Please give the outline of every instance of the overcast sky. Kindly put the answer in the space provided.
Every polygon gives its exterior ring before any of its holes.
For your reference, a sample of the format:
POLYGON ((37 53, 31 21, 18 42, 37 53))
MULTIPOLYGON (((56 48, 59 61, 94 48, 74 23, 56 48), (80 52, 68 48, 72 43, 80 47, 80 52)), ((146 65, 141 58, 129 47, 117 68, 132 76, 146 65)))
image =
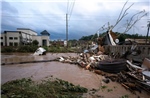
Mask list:
MULTIPOLYGON (((9 30, 13 31, 17 29, 18 28, 27 28, 31 29, 35 31, 39 34, 44 30, 46 30, 51 34, 50 38, 53 40, 60 39, 65 40, 66 38, 66 12, 68 15, 68 33, 69 31, 68 38, 71 39, 78 39, 84 36, 95 34, 100 28, 99 33, 101 33, 105 31, 105 30, 100 29, 104 24, 106 28, 109 21, 110 25, 114 25, 119 15, 124 4, 127 0, 2 0, 1 5, 2 5, 1 12, 1 31, 9 30)), ((127 33, 131 34, 135 34, 135 33, 139 34, 146 35, 147 31, 148 18, 149 20, 150 18, 150 1, 148 0, 128 0, 128 2, 126 6, 125 5, 125 9, 129 7, 132 4, 131 8, 127 11, 128 15, 124 18, 122 20, 113 30, 115 32, 122 32, 126 29, 124 24, 130 19, 132 15, 140 11, 141 11, 145 10, 148 14, 135 24, 135 26, 128 32, 127 33)))

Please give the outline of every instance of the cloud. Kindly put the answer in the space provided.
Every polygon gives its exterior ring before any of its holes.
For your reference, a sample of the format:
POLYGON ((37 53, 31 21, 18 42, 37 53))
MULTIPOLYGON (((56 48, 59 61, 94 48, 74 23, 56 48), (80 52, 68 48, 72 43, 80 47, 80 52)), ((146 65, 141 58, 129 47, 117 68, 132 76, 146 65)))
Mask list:
POLYGON ((7 14, 12 13, 10 14, 17 13, 18 13, 18 10, 9 3, 4 1, 1 2, 3 14, 7 14))
MULTIPOLYGON (((46 30, 51 34, 51 39, 66 39, 66 14, 68 9, 68 19, 69 19, 68 23, 69 39, 78 39, 82 37, 83 36, 90 35, 96 33, 98 29, 102 27, 105 24, 107 28, 108 21, 111 25, 114 25, 124 4, 126 0, 77 0, 43 0, 45 1, 37 0, 3 0, 2 3, 2 21, 1 26, 2 24, 2 30, 14 30, 17 28, 28 28, 32 29, 40 34, 41 31, 46 30)), ((150 1, 148 0, 130 0, 127 4, 126 8, 132 4, 133 3, 135 4, 127 11, 128 15, 113 29, 114 31, 123 32, 124 28, 125 27, 123 27, 126 22, 133 14, 139 12, 137 11, 145 10, 146 12, 150 12, 150 6, 149 8, 150 1)), ((135 25, 138 28, 142 29, 136 30, 134 27, 135 31, 131 30, 127 33, 133 34, 132 33, 147 34, 145 33, 147 29, 148 28, 142 28, 140 27, 142 27, 147 25, 147 21, 150 15, 148 13, 148 16, 143 18, 135 25)), ((100 31, 100 33, 104 32, 105 31, 100 31)))

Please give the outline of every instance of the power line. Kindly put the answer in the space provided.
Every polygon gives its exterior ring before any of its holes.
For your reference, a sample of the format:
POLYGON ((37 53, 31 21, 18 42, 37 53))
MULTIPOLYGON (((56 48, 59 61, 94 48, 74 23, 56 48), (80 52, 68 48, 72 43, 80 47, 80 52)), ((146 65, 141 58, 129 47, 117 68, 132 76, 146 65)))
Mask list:
MULTIPOLYGON (((72 8, 73 4, 73 2, 70 2, 70 5, 68 2, 68 10, 67 14, 69 14, 72 8)), ((68 1, 69 3, 69 0, 68 1)))
POLYGON ((1 16, 7 17, 11 17, 20 16, 18 17, 23 16, 36 17, 42 17, 40 16, 45 17, 50 17, 51 16, 52 17, 52 15, 54 16, 53 17, 61 17, 66 15, 64 14, 20 14, 16 15, 12 15, 8 14, 10 15, 3 13, 1 13, 1 16))
POLYGON ((34 19, 38 18, 43 19, 47 18, 50 19, 65 19, 64 13, 62 16, 56 16, 48 15, 46 16, 34 15, 29 14, 31 15, 25 15, 19 14, 21 15, 2 15, 1 18, 13 18, 11 17, 16 18, 20 18, 33 19, 34 17, 34 19))
POLYGON ((75 0, 74 0, 73 5, 72 7, 70 16, 68 20, 69 21, 71 17, 74 6, 75 2, 75 0))
POLYGON ((67 2, 67 9, 66 13, 68 13, 69 4, 69 0, 67 2))
MULTIPOLYGON (((47 14, 37 14, 33 13, 35 14, 23 13, 18 15, 66 15, 64 14, 49 14, 51 13, 47 14)), ((2 15, 6 14, 2 12, 1 15, 2 15)), ((14 16, 16 16, 15 14, 14 16)))

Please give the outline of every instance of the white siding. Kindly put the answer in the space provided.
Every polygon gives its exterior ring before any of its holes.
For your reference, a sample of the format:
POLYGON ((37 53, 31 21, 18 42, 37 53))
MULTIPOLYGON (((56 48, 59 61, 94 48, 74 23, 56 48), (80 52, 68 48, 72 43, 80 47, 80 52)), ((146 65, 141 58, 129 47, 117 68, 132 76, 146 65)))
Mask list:
POLYGON ((20 36, 19 32, 8 32, 6 33, 7 39, 7 46, 9 46, 11 42, 12 44, 13 42, 13 45, 14 47, 14 43, 19 43, 18 44, 19 46, 20 40, 20 36), (9 39, 11 36, 13 39, 9 39), (16 37, 18 39, 14 39, 16 37))

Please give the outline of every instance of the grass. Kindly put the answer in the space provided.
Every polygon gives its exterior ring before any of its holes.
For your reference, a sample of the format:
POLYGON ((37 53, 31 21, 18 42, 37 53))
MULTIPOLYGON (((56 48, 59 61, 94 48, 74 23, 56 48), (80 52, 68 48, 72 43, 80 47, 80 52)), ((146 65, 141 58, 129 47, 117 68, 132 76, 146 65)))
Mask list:
POLYGON ((36 83, 29 78, 28 79, 24 78, 23 79, 19 79, 11 81, 6 83, 1 86, 1 98, 82 98, 82 95, 83 93, 87 93, 88 90, 85 88, 81 87, 78 85, 76 86, 71 83, 68 82, 60 79, 56 79, 52 80, 50 77, 48 80, 45 80, 40 83, 36 83))
POLYGON ((104 85, 105 86, 101 86, 101 89, 104 89, 108 87, 104 85))
POLYGON ((129 98, 129 95, 124 95, 122 96, 118 98, 129 98))
MULTIPOLYGON (((24 46, 15 46, 17 47, 13 46, 2 47, 1 50, 2 53, 6 53, 19 52, 24 53, 31 52, 35 52, 38 47, 39 46, 28 45, 24 46)), ((47 52, 56 53, 69 53, 67 52, 72 53, 79 51, 78 50, 77 48, 67 47, 69 48, 65 47, 55 46, 46 47, 48 46, 43 46, 43 47, 47 52)))
POLYGON ((111 89, 107 89, 108 92, 114 91, 111 89))

